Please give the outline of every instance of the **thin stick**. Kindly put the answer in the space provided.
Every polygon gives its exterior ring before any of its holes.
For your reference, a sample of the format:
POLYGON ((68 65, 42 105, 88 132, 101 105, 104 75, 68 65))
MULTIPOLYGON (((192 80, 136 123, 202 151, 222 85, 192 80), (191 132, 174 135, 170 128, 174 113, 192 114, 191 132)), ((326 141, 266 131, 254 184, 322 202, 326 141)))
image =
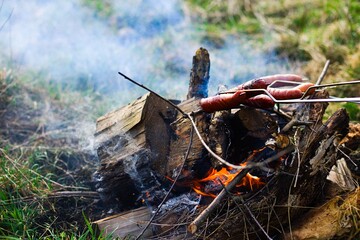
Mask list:
POLYGON ((96 199, 100 198, 98 192, 92 191, 55 191, 43 196, 31 196, 18 198, 2 201, 2 203, 0 203, 0 206, 8 205, 16 203, 27 202, 32 202, 40 200, 48 199, 63 198, 81 197, 82 198, 92 198, 96 199))
POLYGON ((271 157, 270 157, 265 160, 258 163, 249 163, 243 168, 250 168, 259 167, 259 168, 263 167, 268 164, 272 162, 277 160, 278 159, 282 156, 287 154, 291 152, 295 149, 294 145, 289 145, 289 146, 279 152, 271 157))
POLYGON ((143 85, 128 77, 122 73, 120 72, 117 73, 119 74, 127 80, 144 89, 152 93, 166 102, 175 108, 184 115, 186 115, 186 113, 180 108, 176 105, 170 101, 161 96, 152 90, 143 85))
POLYGON ((324 78, 326 74, 330 64, 330 60, 327 60, 323 69, 320 75, 315 84, 316 85, 320 85, 324 78))
POLYGON ((255 216, 252 212, 251 210, 246 204, 242 198, 241 200, 243 204, 243 205, 249 213, 251 217, 256 224, 260 229, 266 237, 267 239, 272 240, 272 239, 265 230, 259 222, 255 216))
POLYGON ((100 198, 99 195, 99 193, 94 191, 58 191, 50 193, 48 197, 46 198, 54 198, 71 197, 79 197, 96 198, 100 198))
POLYGON ((194 128, 192 126, 190 136, 190 141, 183 161, 178 174, 172 184, 170 188, 160 204, 159 205, 156 211, 148 222, 146 226, 142 229, 141 233, 137 236, 135 240, 139 240, 154 220, 154 219, 159 212, 163 204, 164 204, 168 197, 170 193, 174 187, 182 172, 182 170, 189 155, 193 140, 193 130, 194 128))
MULTIPOLYGON (((272 240, 265 230, 256 218, 254 214, 253 214, 251 210, 246 204, 243 198, 241 197, 240 196, 240 200, 242 204, 246 209, 250 215, 253 220, 260 229, 264 234, 267 238, 267 239, 272 240)), ((245 214, 243 210, 237 202, 233 195, 228 191, 227 190, 227 194, 231 197, 235 204, 241 212, 245 214)), ((254 232, 260 240, 259 234, 258 236, 257 231, 257 230, 250 221, 246 218, 246 219, 249 223, 252 228, 253 228, 254 232)), ((226 190, 224 183, 220 180, 220 182, 223 188, 224 189, 226 190)))

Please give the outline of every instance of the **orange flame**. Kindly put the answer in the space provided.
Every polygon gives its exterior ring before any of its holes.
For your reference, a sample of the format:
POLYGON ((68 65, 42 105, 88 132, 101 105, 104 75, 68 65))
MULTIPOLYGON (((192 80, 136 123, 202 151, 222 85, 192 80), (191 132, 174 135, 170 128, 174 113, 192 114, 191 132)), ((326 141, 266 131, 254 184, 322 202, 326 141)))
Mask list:
MULTIPOLYGON (((205 178, 197 180, 192 181, 192 187, 195 192, 201 195, 205 196, 209 196, 215 198, 216 194, 210 191, 204 191, 204 185, 209 184, 215 189, 223 185, 228 185, 235 177, 237 173, 235 170, 235 172, 230 168, 224 167, 218 171, 212 168, 210 170, 205 178)), ((265 184, 258 177, 254 176, 249 173, 247 173, 245 177, 235 186, 238 187, 247 187, 252 190, 257 189, 265 184)))
MULTIPOLYGON (((226 186, 234 179, 238 172, 230 167, 224 167, 219 170, 212 168, 207 173, 205 178, 199 179, 194 179, 190 181, 186 181, 181 183, 177 183, 178 185, 183 186, 191 187, 195 192, 203 196, 209 196, 215 198, 218 192, 222 191, 222 185, 226 186)), ((260 178, 247 173, 236 186, 236 188, 244 188, 249 191, 253 191, 259 188, 265 184, 260 178)), ((239 165, 246 166, 247 162, 255 157, 255 155, 263 151, 267 147, 263 147, 263 148, 253 151, 247 158, 245 162, 239 165)), ((184 175, 191 175, 186 170, 182 170, 184 175)), ((170 177, 166 177, 171 181, 173 181, 170 177)), ((237 194, 241 194, 239 190, 237 194)))

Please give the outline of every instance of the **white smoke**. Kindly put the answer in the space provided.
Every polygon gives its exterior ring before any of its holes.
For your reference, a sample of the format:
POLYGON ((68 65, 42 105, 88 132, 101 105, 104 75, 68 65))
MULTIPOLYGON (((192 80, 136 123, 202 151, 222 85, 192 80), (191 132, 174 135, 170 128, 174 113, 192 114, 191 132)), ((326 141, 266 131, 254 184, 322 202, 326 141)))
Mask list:
MULTIPOLYGON (((132 100, 145 92, 128 83, 116 73, 120 71, 141 82, 169 98, 183 99, 186 95, 192 56, 200 46, 209 49, 211 60, 210 85, 210 94, 214 94, 218 84, 235 85, 252 77, 279 72, 279 65, 266 63, 267 57, 253 49, 247 44, 246 39, 233 39, 227 38, 222 48, 216 48, 201 40, 203 33, 195 28, 182 13, 182 2, 178 0, 158 0, 110 1, 117 18, 105 21, 96 16, 93 10, 83 5, 81 0, 54 1, 46 0, 5 0, 0 13, 0 22, 4 22, 8 16, 12 13, 10 21, 6 23, 0 34, 0 40, 1 52, 24 68, 42 72, 48 74, 51 79, 65 83, 77 85, 84 83, 98 90, 104 94, 110 91, 116 95, 119 106, 132 100)), ((280 68, 281 73, 285 71, 280 68)))

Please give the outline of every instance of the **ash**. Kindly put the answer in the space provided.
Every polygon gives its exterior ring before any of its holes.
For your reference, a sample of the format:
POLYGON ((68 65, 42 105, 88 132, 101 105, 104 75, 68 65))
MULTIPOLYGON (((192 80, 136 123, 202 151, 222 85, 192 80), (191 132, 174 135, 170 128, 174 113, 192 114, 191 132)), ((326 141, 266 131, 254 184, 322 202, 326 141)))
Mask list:
POLYGON ((198 194, 194 193, 186 193, 188 194, 183 194, 179 196, 171 198, 167 202, 163 204, 160 210, 160 215, 164 214, 171 211, 171 212, 175 213, 180 214, 186 211, 187 212, 191 213, 191 214, 195 212, 200 202, 201 198, 198 194))

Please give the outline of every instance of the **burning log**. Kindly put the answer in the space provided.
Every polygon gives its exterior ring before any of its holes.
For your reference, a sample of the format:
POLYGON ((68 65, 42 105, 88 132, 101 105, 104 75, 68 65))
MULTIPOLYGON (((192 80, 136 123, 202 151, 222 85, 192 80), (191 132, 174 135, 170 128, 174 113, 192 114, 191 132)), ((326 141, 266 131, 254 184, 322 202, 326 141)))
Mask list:
MULTIPOLYGON (((313 102, 294 105, 295 111, 284 114, 274 111, 241 106, 236 109, 207 113, 201 110, 201 98, 207 97, 207 85, 210 62, 208 52, 204 49, 199 49, 194 57, 188 99, 176 105, 151 92, 124 107, 99 118, 97 122, 96 138, 98 146, 98 153, 101 163, 95 175, 96 187, 104 201, 115 202, 123 210, 138 212, 145 206, 155 212, 149 219, 145 228, 138 228, 132 232, 138 239, 148 233, 148 227, 153 229, 153 234, 160 238, 178 237, 195 238, 201 237, 218 239, 225 238, 270 238, 291 233, 293 222, 305 213, 307 208, 322 200, 325 192, 325 184, 329 171, 336 161, 351 151, 341 146, 354 146, 352 139, 357 139, 348 135, 348 140, 343 140, 348 131, 349 119, 345 110, 340 109, 323 124, 322 119, 328 104, 314 100, 328 98, 327 91, 317 91, 310 96, 313 102), (198 137, 191 135, 194 129, 198 137)), ((112 225, 122 218, 114 218, 112 225)))

